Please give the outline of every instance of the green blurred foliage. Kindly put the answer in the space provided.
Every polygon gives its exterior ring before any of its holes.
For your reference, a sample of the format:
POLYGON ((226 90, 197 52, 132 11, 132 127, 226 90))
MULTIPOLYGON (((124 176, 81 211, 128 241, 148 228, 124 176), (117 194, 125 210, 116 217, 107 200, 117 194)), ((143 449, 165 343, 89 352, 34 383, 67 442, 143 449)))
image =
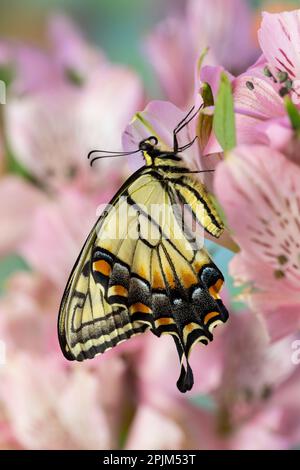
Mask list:
POLYGON ((6 256, 7 257, 1 259, 0 268, 0 293, 1 295, 4 291, 7 280, 14 272, 19 271, 26 271, 30 270, 26 263, 20 256, 16 255, 12 254, 14 255, 6 256))

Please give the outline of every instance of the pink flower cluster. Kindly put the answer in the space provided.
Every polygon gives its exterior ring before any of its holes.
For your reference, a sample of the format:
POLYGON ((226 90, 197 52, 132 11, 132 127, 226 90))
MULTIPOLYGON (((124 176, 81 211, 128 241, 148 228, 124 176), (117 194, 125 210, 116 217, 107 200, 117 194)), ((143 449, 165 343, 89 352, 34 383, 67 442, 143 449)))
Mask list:
MULTIPOLYGON (((145 93, 139 77, 128 68, 111 64, 102 52, 88 43, 70 20, 60 16, 49 21, 50 53, 7 40, 0 43, 0 65, 13 72, 3 112, 3 141, 1 146, 0 211, 1 218, 0 253, 4 256, 15 254, 26 264, 26 269, 17 271, 8 278, 0 304, 0 337, 5 355, 0 364, 0 449, 285 449, 299 445, 300 439, 300 356, 296 350, 300 319, 300 182, 299 131, 287 113, 287 97, 294 105, 294 110, 300 111, 300 10, 277 14, 264 13, 258 36, 262 56, 252 65, 258 55, 250 34, 252 16, 244 0, 188 0, 185 16, 169 18, 147 38, 146 49, 169 101, 153 101, 129 124, 133 114, 145 105, 145 93), (230 263, 230 271, 246 306, 237 314, 232 307, 231 317, 208 348, 196 347, 190 362, 195 373, 195 386, 190 397, 182 396, 175 387, 178 371, 177 357, 170 337, 155 338, 150 332, 137 337, 86 363, 69 363, 63 358, 57 342, 56 321, 60 299, 71 267, 103 204, 109 201, 125 177, 140 162, 109 159, 91 169, 85 157, 90 150, 100 147, 108 150, 135 149, 139 141, 155 131, 162 147, 172 147, 172 131, 193 103, 198 107, 203 101, 204 107, 196 120, 180 134, 180 143, 187 143, 197 134, 199 139, 183 155, 189 168, 217 170, 204 178, 206 185, 217 197, 225 213, 227 229, 220 243, 236 251, 230 263), (221 74, 225 70, 232 83, 237 139, 237 147, 224 155, 212 129, 212 117, 221 74), (212 104, 204 103, 202 93, 208 84, 212 93, 212 104), (208 45, 211 50, 201 63, 198 59, 208 45), (18 166, 19 172, 11 171, 12 163, 18 166)), ((231 300, 226 291, 225 301, 230 310, 231 300)))

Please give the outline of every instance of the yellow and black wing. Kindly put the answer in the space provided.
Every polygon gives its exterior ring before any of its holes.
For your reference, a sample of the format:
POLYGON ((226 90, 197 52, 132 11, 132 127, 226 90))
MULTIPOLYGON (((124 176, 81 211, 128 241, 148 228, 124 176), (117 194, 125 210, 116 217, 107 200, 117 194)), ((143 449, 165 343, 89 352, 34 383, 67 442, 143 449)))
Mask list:
MULTIPOLYGON (((135 246, 133 231, 135 227, 134 221, 128 225, 127 214, 131 215, 126 199, 121 196, 135 179, 134 174, 117 194, 102 214, 90 233, 76 261, 66 286, 61 303, 58 320, 58 333, 60 345, 66 359, 79 361, 90 358, 109 349, 136 334, 142 333, 146 328, 145 324, 133 324, 123 301, 128 292, 127 286, 129 279, 124 279, 119 283, 113 282, 117 278, 117 270, 123 270, 116 261, 118 254, 125 253, 127 261, 133 262, 135 246)), ((140 183, 141 188, 146 182, 141 176, 140 183)))
POLYGON ((228 314, 218 294, 224 278, 203 247, 198 247, 192 235, 183 230, 182 213, 178 208, 178 201, 188 205, 195 219, 217 237, 222 232, 222 225, 201 184, 196 183, 187 176, 174 180, 162 177, 157 173, 146 167, 135 174, 119 192, 92 231, 81 252, 68 282, 61 305, 58 325, 60 342, 64 355, 69 359, 83 360, 101 353, 132 336, 149 329, 156 335, 171 334, 175 341, 181 364, 181 372, 177 385, 183 393, 193 386, 193 376, 188 361, 190 351, 197 342, 208 343, 212 338, 212 330, 218 323, 227 321, 228 314))

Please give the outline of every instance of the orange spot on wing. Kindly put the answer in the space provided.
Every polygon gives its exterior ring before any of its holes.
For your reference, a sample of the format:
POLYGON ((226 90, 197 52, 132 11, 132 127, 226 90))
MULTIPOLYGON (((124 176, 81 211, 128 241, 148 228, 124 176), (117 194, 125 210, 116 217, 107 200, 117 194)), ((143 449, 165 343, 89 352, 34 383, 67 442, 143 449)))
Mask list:
POLYGON ((170 287, 175 287, 175 282, 173 274, 171 270, 170 269, 166 269, 165 274, 167 282, 170 287))
POLYGON ((202 266, 203 265, 199 262, 198 261, 194 262, 193 266, 196 272, 199 272, 202 266))
POLYGON ((163 279, 160 272, 156 271, 155 273, 154 271, 152 286, 155 289, 164 289, 165 287, 163 279))
POLYGON ((193 272, 189 270, 187 270, 181 273, 181 279, 185 288, 189 288, 192 285, 196 283, 197 283, 197 279, 193 272))
POLYGON ((194 259, 193 266, 194 268, 197 273, 203 268, 203 266, 210 262, 210 260, 207 254, 204 250, 200 250, 197 254, 195 260, 194 259))
POLYGON ((221 289, 223 284, 223 281, 220 277, 216 283, 209 288, 209 291, 212 297, 217 298, 219 298, 219 296, 218 294, 221 289))
POLYGON ((142 303, 136 303, 132 305, 131 305, 129 309, 130 314, 136 313, 136 312, 148 314, 151 314, 152 312, 151 308, 142 303))
POLYGON ((111 286, 109 290, 109 296, 115 295, 125 297, 129 296, 128 295, 128 290, 124 287, 121 285, 113 285, 115 286, 111 286))
POLYGON ((174 320, 171 318, 165 317, 161 317, 163 318, 160 318, 156 320, 155 321, 155 326, 158 327, 160 326, 174 324, 174 320))
POLYGON ((98 260, 93 263, 93 270, 99 272, 104 275, 108 277, 111 273, 112 268, 111 267, 109 263, 104 260, 98 260))
POLYGON ((137 274, 144 279, 148 280, 146 279, 148 279, 146 271, 144 267, 145 266, 140 266, 138 269, 138 270, 137 274))
POLYGON ((204 318, 204 324, 206 325, 209 321, 210 319, 220 315, 218 312, 211 312, 207 314, 204 318))
POLYGON ((185 332, 188 334, 194 330, 195 329, 195 325, 194 323, 191 323, 187 324, 184 328, 185 332))

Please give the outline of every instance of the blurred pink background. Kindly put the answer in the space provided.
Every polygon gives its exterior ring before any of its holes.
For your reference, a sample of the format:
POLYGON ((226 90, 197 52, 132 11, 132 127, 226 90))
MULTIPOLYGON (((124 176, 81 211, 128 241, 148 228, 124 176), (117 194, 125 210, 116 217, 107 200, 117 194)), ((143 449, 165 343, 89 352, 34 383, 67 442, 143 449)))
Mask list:
POLYGON ((209 45, 207 64, 222 65, 234 75, 243 73, 259 56, 257 36, 262 10, 279 11, 294 8, 296 2, 248 2, 240 0, 141 2, 137 0, 120 2, 100 1, 61 1, 2 2, 0 22, 0 79, 6 83, 6 96, 1 95, 0 174, 0 287, 0 449, 277 449, 298 448, 300 441, 300 370, 292 359, 296 331, 290 330, 270 345, 269 331, 245 304, 238 301, 228 269, 233 253, 211 242, 209 246, 226 278, 225 301, 231 313, 230 321, 216 332, 214 341, 207 349, 199 345, 194 349, 191 360, 195 374, 195 385, 189 396, 181 395, 175 385, 178 375, 178 362, 172 339, 168 337, 156 338, 150 332, 129 341, 93 360, 82 363, 69 363, 63 357, 58 345, 56 327, 59 304, 68 275, 83 243, 95 221, 98 206, 109 201, 132 169, 128 162, 108 159, 90 168, 86 156, 91 149, 122 150, 122 134, 135 112, 143 109, 150 99, 166 99, 185 110, 193 96, 196 57, 209 45))

